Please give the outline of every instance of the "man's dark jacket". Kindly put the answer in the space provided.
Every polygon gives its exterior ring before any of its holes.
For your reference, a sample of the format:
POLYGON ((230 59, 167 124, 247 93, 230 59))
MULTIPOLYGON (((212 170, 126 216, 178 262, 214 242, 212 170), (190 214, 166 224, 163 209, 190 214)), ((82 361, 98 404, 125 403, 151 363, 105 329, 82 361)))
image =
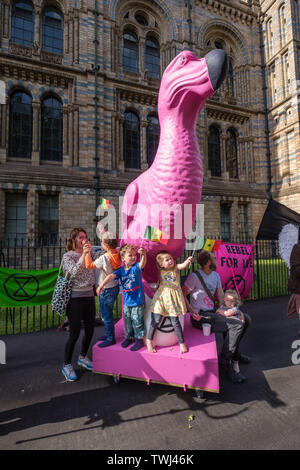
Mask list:
POLYGON ((291 293, 300 294, 300 243, 294 245, 290 257, 290 267, 291 265, 290 273, 290 277, 288 281, 288 288, 291 293))

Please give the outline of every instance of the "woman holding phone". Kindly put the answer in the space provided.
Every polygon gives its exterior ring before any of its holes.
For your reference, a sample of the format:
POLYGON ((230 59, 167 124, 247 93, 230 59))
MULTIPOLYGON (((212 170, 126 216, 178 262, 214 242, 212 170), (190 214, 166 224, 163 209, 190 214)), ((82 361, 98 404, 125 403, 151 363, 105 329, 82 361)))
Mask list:
POLYGON ((65 347, 65 354, 62 372, 68 382, 77 380, 77 376, 72 365, 72 358, 75 345, 80 335, 81 322, 83 319, 84 327, 84 334, 81 345, 81 353, 77 360, 77 365, 88 370, 93 370, 92 362, 87 356, 88 350, 94 333, 95 311, 94 289, 95 279, 94 270, 88 270, 85 266, 85 255, 91 252, 91 258, 95 260, 95 255, 91 250, 91 246, 85 230, 79 227, 72 230, 67 241, 66 248, 67 252, 63 256, 62 263, 64 274, 72 279, 72 292, 70 300, 67 306, 66 313, 70 324, 69 337, 65 347))

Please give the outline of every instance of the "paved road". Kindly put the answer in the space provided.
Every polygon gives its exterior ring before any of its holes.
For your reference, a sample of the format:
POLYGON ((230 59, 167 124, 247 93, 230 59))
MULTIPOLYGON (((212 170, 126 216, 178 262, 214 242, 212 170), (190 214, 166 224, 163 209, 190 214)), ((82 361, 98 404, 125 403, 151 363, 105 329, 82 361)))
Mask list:
MULTIPOLYGON (((244 309, 252 316, 253 324, 243 341, 241 349, 252 357, 251 365, 242 366, 242 371, 247 377, 246 383, 238 386, 221 377, 221 394, 206 394, 205 399, 197 399, 193 392, 157 384, 147 386, 144 382, 122 379, 118 385, 114 384, 112 378, 82 370, 78 371, 79 379, 78 383, 66 383, 61 373, 61 363, 65 341, 68 333, 59 333, 53 330, 26 335, 2 337, 7 347, 7 364, 0 367, 0 449, 18 450, 29 449, 50 449, 155 450, 179 449, 183 450, 202 449, 300 449, 300 425, 298 417, 300 410, 300 366, 291 364, 292 344, 298 337, 298 318, 288 320, 285 315, 287 297, 246 303, 244 309), (188 417, 194 414, 194 420, 189 424, 188 417)), ((95 330, 94 342, 103 330, 103 326, 95 330)))

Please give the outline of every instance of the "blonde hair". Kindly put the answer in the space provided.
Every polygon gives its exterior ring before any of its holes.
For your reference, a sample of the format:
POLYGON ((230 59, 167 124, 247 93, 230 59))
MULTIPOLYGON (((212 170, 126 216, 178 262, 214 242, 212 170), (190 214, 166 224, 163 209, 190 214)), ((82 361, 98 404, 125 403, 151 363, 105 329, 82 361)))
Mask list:
POLYGON ((238 306, 240 306, 242 303, 242 301, 237 291, 233 290, 226 290, 224 294, 224 300, 225 302, 225 297, 228 295, 232 296, 235 300, 235 304, 238 306))
POLYGON ((165 251, 164 251, 157 254, 156 259, 157 266, 159 270, 163 269, 161 265, 161 261, 162 262, 164 257, 167 256, 167 255, 172 257, 172 256, 169 252, 165 251))
POLYGON ((126 244, 122 246, 120 250, 120 255, 121 259, 124 259, 125 253, 129 251, 135 250, 135 252, 137 251, 136 246, 131 244, 126 244))

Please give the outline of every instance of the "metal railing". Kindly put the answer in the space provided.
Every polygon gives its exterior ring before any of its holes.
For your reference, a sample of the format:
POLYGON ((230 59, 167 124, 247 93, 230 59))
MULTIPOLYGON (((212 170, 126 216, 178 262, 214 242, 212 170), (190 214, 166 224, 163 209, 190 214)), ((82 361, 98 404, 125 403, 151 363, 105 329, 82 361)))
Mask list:
MULTIPOLYGON (((232 238, 230 243, 254 243, 254 282, 248 299, 253 300, 288 295, 287 284, 289 271, 278 252, 278 241, 256 241, 251 239, 243 240, 232 238)), ((34 240, 28 240, 23 243, 8 243, 0 241, 0 267, 24 270, 32 270, 59 267, 63 255, 65 251, 65 240, 59 240, 57 245, 41 245, 34 240)), ((0 307, 0 335, 24 333, 38 331, 47 328, 57 327, 62 323, 63 319, 53 312, 50 305, 32 307, 0 307)), ((121 317, 121 301, 119 297, 114 308, 114 315, 116 319, 121 317)), ((180 262, 191 255, 191 251, 185 251, 180 258, 180 262)), ((194 262, 187 272, 197 269, 198 265, 194 262)), ((97 298, 96 304, 97 315, 100 319, 99 303, 97 298)), ((212 235, 207 237, 215 240, 221 237, 212 235)), ((95 240, 93 244, 98 245, 99 241, 95 240)))

